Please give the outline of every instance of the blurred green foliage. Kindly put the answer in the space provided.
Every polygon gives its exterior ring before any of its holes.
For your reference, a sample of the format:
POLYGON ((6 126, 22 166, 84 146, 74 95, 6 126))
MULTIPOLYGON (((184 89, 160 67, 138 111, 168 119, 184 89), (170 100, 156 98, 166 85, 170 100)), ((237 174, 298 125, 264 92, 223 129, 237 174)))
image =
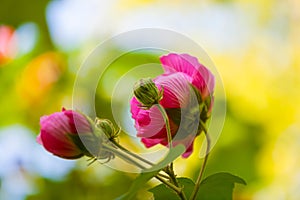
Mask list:
POLYGON ((1 0, 0 13, 0 24, 6 24, 15 27, 15 28, 23 24, 23 23, 32 22, 37 24, 41 32, 40 38, 43 44, 39 45, 39 50, 49 50, 53 48, 52 41, 49 32, 48 25, 46 19, 46 8, 50 0, 41 0, 37 1, 31 0, 27 1, 17 0, 1 0), (12 15, 13 12, 13 17, 12 15))
POLYGON ((60 200, 69 199, 80 200, 85 199, 89 200, 110 199, 114 199, 119 196, 123 194, 127 191, 129 187, 132 182, 132 178, 128 177, 126 174, 119 172, 114 173, 111 175, 105 177, 105 180, 100 180, 96 178, 86 178, 87 174, 82 171, 73 170, 63 181, 55 181, 47 179, 42 179, 42 178, 38 180, 39 185, 38 188, 39 193, 34 195, 30 195, 26 200, 41 200, 39 199, 47 200, 51 200, 55 199, 60 200))

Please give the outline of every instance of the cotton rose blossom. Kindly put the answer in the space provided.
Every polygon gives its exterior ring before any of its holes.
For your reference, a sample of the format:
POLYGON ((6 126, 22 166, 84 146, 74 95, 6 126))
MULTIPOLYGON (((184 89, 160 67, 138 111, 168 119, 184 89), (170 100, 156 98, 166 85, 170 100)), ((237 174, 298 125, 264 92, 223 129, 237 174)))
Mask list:
POLYGON ((90 123, 84 115, 78 112, 71 110, 67 110, 63 108, 61 112, 57 112, 50 115, 41 117, 40 122, 41 129, 40 133, 37 137, 37 142, 44 146, 45 149, 53 154, 62 158, 70 159, 74 159, 82 157, 84 155, 89 155, 80 140, 79 135, 91 135, 92 131, 92 128, 90 123))
MULTIPOLYGON (((163 92, 162 98, 158 103, 165 109, 169 119, 170 127, 173 140, 172 141, 174 146, 181 144, 185 145, 186 149, 182 156, 182 157, 186 158, 190 156, 193 150, 193 145, 195 137, 202 131, 200 124, 200 119, 204 124, 210 116, 213 104, 213 93, 215 82, 214 77, 210 71, 204 66, 198 62, 197 58, 191 56, 187 54, 179 54, 171 53, 160 58, 164 72, 163 74, 158 76, 153 80, 158 89, 163 92)), ((137 136, 141 138, 142 143, 148 148, 160 144, 168 146, 167 132, 164 120, 162 114, 156 106, 153 106, 146 110, 136 97, 133 97, 130 102, 131 106, 131 111, 132 117, 135 121, 135 127, 137 131, 137 136)))

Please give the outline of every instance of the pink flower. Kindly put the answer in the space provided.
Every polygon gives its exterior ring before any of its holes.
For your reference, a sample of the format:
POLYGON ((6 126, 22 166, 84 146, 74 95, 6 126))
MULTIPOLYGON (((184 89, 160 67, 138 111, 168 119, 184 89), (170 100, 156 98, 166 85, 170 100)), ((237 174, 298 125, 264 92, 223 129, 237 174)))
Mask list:
POLYGON ((92 130, 91 126, 89 122, 85 116, 75 111, 69 110, 65 110, 63 107, 62 112, 57 112, 50 115, 41 117, 40 121, 41 131, 37 138, 38 143, 44 146, 45 149, 50 152, 57 156, 68 159, 74 159, 82 157, 86 152, 86 150, 82 144, 80 138, 76 136, 91 134, 92 130))
POLYGON ((5 63, 15 57, 16 51, 16 44, 15 35, 15 31, 12 27, 3 25, 0 25, 0 65, 5 63))
MULTIPOLYGON (((186 152, 181 156, 186 157, 190 156, 193 150, 193 143, 196 136, 199 135, 202 130, 199 124, 200 120, 205 123, 210 116, 213 103, 214 77, 208 69, 198 62, 197 58, 191 56, 187 54, 178 54, 172 53, 160 58, 164 71, 164 73, 153 80, 161 92, 163 87, 163 97, 159 103, 164 107, 168 115, 170 123, 173 145, 182 144, 186 146, 186 152)), ((135 121, 135 127, 137 130, 137 135, 147 148, 160 144, 166 146, 168 145, 167 134, 163 118, 160 112, 156 106, 153 106, 149 109, 144 109, 139 101, 134 96, 131 101, 131 109, 132 117, 135 121)))

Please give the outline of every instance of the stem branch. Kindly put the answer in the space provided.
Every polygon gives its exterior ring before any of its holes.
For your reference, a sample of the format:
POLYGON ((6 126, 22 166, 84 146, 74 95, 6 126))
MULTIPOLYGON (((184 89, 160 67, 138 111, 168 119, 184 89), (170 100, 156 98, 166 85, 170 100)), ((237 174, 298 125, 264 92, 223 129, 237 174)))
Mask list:
POLYGON ((169 147, 170 150, 172 147, 172 138, 171 131, 170 127, 169 120, 168 116, 164 108, 159 104, 155 104, 156 107, 158 108, 162 115, 164 119, 165 124, 166 126, 167 136, 169 147))
POLYGON ((125 154, 117 149, 109 145, 105 144, 103 144, 103 147, 107 150, 112 152, 118 156, 122 159, 142 169, 146 169, 146 167, 145 167, 136 161, 125 154))
POLYGON ((206 153, 202 166, 196 181, 194 189, 190 198, 190 200, 195 200, 196 198, 196 196, 199 190, 201 180, 206 166, 209 154, 210 148, 210 138, 208 134, 207 130, 204 123, 201 120, 200 122, 201 126, 205 135, 207 144, 206 153))
POLYGON ((117 142, 113 140, 110 140, 113 144, 123 151, 137 159, 151 166, 152 166, 154 165, 155 164, 147 160, 132 152, 127 149, 121 145, 117 142))
MULTIPOLYGON (((163 117, 165 123, 167 134, 167 136, 169 148, 170 150, 172 147, 172 137, 170 125, 169 120, 169 118, 164 108, 159 104, 155 104, 161 113, 163 117)), ((179 185, 173 169, 173 162, 171 162, 166 168, 164 171, 168 174, 170 178, 170 182, 175 185, 175 186, 180 188, 180 186, 179 185)), ((181 190, 177 191, 176 191, 178 195, 182 200, 186 200, 187 199, 181 187, 181 190)))
POLYGON ((182 193, 182 188, 179 187, 161 178, 160 175, 157 175, 156 178, 166 185, 172 189, 178 194, 182 193))
MULTIPOLYGON (((166 173, 170 176, 170 180, 176 187, 180 187, 175 174, 173 168, 173 163, 169 163, 171 164, 166 168, 166 173)), ((187 200, 187 199, 182 189, 179 193, 177 193, 179 197, 183 200, 187 200)))
MULTIPOLYGON (((126 155, 122 152, 119 151, 113 147, 109 145, 105 144, 103 144, 103 147, 107 150, 112 152, 118 156, 122 159, 142 169, 146 169, 146 167, 145 167, 131 158, 126 155)), ((177 194, 182 193, 182 188, 178 187, 172 183, 167 181, 163 179, 164 175, 158 174, 154 177, 156 178, 163 183, 169 187, 177 193, 177 194)), ((185 200, 184 198, 183 200, 185 200)))

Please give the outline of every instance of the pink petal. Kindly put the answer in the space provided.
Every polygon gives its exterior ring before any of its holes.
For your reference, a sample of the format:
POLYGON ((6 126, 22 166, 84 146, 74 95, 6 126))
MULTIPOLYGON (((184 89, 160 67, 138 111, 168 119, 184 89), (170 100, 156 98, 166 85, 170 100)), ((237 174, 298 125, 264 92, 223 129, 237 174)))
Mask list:
POLYGON ((68 159, 78 158, 83 155, 81 150, 76 145, 72 139, 70 138, 69 134, 78 134, 78 132, 83 133, 90 133, 91 129, 90 125, 85 116, 77 112, 63 109, 63 111, 54 113, 48 116, 44 116, 40 118, 41 131, 40 135, 37 137, 37 141, 45 147, 45 149, 57 156, 64 158, 70 158, 68 159))
POLYGON ((45 148, 47 150, 55 155, 65 158, 73 158, 80 157, 82 154, 82 152, 69 140, 68 139, 62 140, 62 138, 59 138, 52 134, 46 131, 42 131, 41 134, 41 140, 43 141, 43 145, 45 148))
POLYGON ((190 88, 188 79, 189 77, 182 73, 171 73, 173 74, 169 74, 158 76, 154 81, 157 85, 163 88, 163 99, 159 102, 166 108, 178 108, 183 107, 187 104, 189 97, 190 88))
POLYGON ((193 150, 193 144, 191 144, 182 155, 183 158, 187 158, 192 154, 193 150))
POLYGON ((137 136, 140 137, 148 137, 163 138, 166 136, 165 133, 165 125, 164 120, 160 112, 157 107, 152 107, 148 110, 143 110, 141 109, 139 113, 138 118, 136 121, 137 136))
POLYGON ((178 54, 172 53, 165 56, 162 56, 160 59, 166 74, 178 72, 181 72, 191 77, 190 82, 191 83, 199 90, 203 97, 206 97, 213 92, 215 82, 214 77, 210 71, 203 65, 198 62, 197 58, 191 56, 187 54, 178 54))
POLYGON ((192 77, 198 70, 199 66, 200 65, 195 57, 190 56, 186 54, 179 54, 171 53, 167 55, 161 57, 160 60, 166 73, 182 72, 192 77))
POLYGON ((150 124, 151 120, 149 113, 149 110, 145 110, 141 109, 137 116, 136 121, 139 126, 146 126, 150 124))
POLYGON ((133 97, 130 102, 131 110, 130 109, 132 116, 133 119, 137 119, 137 116, 139 112, 141 109, 140 107, 141 105, 137 100, 135 97, 133 97))
POLYGON ((88 133, 92 132, 91 126, 89 122, 88 121, 85 116, 77 112, 70 110, 65 110, 63 113, 68 117, 69 121, 68 120, 69 126, 73 129, 72 133, 88 133))
POLYGON ((187 158, 188 157, 192 154, 193 150, 194 141, 196 137, 196 132, 195 134, 191 133, 187 133, 185 137, 181 139, 174 137, 174 146, 176 146, 180 144, 184 145, 186 148, 186 150, 182 155, 183 158, 187 158))
POLYGON ((42 133, 44 129, 45 130, 50 133, 57 136, 57 138, 60 138, 67 133, 73 133, 74 131, 74 129, 73 128, 69 126, 69 118, 62 112, 58 112, 56 113, 51 114, 53 115, 45 116, 41 117, 40 121, 41 131, 42 133))
POLYGON ((158 144, 163 143, 161 142, 165 139, 163 138, 152 139, 146 138, 142 138, 141 141, 145 146, 145 147, 149 148, 158 144))

